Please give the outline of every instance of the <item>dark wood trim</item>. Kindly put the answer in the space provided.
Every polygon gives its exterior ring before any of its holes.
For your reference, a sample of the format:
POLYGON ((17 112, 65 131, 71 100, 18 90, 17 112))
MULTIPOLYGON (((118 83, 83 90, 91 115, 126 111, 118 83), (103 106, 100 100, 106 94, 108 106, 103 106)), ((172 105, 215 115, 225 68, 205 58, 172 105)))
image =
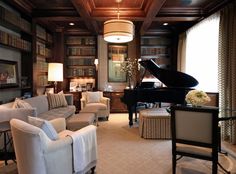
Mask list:
POLYGON ((152 1, 152 3, 151 3, 149 8, 146 14, 146 16, 145 20, 144 20, 140 30, 140 34, 143 35, 147 29, 148 29, 156 15, 157 15, 159 11, 165 2, 167 0, 159 0, 157 1, 152 1))

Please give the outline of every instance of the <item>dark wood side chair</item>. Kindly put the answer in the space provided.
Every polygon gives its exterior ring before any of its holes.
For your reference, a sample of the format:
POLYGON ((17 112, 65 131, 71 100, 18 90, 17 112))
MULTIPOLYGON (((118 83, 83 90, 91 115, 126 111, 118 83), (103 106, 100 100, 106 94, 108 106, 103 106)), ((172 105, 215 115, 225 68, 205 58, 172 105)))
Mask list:
POLYGON ((223 168, 218 162, 218 148, 219 144, 218 123, 218 113, 219 111, 217 107, 199 107, 177 106, 171 106, 171 123, 172 145, 172 168, 173 174, 177 173, 176 172, 176 168, 177 160, 185 156, 196 158, 204 160, 212 161, 212 174, 217 174, 218 164, 226 173, 230 173, 223 168))

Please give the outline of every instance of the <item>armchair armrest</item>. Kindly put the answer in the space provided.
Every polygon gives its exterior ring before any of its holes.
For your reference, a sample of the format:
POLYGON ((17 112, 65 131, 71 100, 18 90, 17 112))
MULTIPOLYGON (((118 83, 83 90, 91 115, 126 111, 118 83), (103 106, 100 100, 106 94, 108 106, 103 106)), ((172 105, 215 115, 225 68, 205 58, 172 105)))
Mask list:
POLYGON ((57 133, 62 132, 60 131, 66 130, 66 123, 65 118, 57 118, 49 121, 53 126, 57 133))
POLYGON ((1 116, 0 117, 0 122, 6 121, 10 121, 13 118, 19 119, 24 121, 28 122, 27 119, 28 121, 28 116, 37 116, 37 112, 36 108, 3 108, 5 109, 0 109, 1 116))
POLYGON ((101 98, 101 103, 103 103, 107 105, 108 107, 110 103, 110 98, 104 97, 101 98))
POLYGON ((85 98, 81 98, 80 100, 81 104, 81 109, 83 109, 86 105, 86 99, 85 98))
POLYGON ((55 141, 51 141, 46 145, 48 146, 44 149, 44 153, 49 153, 57 151, 68 146, 70 149, 73 141, 71 137, 70 136, 66 136, 68 137, 65 137, 55 141))

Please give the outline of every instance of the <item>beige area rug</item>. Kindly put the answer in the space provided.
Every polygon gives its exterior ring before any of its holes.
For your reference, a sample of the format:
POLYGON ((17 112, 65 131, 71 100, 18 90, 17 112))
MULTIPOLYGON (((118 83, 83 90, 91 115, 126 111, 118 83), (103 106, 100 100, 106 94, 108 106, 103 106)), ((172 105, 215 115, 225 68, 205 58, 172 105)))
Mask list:
MULTIPOLYGON (((171 149, 171 140, 153 140, 143 139, 139 137, 138 130, 138 126, 136 123, 131 129, 128 125, 128 114, 111 114, 108 121, 103 121, 99 122, 99 126, 97 130, 98 144, 98 161, 96 170, 96 174, 172 174, 171 149)), ((177 174, 211 174, 211 163, 206 161, 198 160, 190 158, 183 158, 178 162, 177 167, 177 174)), ((232 173, 236 173, 236 162, 234 159, 226 157, 220 155, 220 161, 226 168, 230 168, 232 173)), ((0 161, 0 174, 17 174, 17 171, 15 163, 10 162, 11 164, 5 168, 3 161, 0 161)), ((221 169, 219 169, 219 174, 223 173, 221 169)))
MULTIPOLYGON (((146 139, 140 138, 138 131, 138 126, 136 123, 131 129, 128 125, 128 114, 111 114, 108 121, 99 122, 99 126, 97 130, 98 144, 98 162, 96 170, 96 174, 172 174, 171 148, 171 140, 158 140, 146 139)), ((211 162, 189 158, 185 158, 180 159, 177 163, 177 174, 211 174, 211 162)), ((231 173, 236 173, 236 161, 230 157, 226 157, 223 155, 219 155, 219 159, 221 164, 225 167, 231 170, 231 173)), ((218 173, 223 173, 220 168, 218 173)))

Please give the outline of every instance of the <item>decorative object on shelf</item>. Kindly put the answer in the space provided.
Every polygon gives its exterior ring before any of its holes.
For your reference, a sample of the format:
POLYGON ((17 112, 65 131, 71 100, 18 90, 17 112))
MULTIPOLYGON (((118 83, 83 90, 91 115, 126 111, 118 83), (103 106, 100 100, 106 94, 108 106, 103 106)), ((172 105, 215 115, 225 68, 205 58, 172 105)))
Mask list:
POLYGON ((63 80, 63 64, 61 63, 49 63, 48 66, 48 81, 54 81, 55 86, 55 90, 56 94, 58 92, 57 89, 57 82, 62 82, 63 80))
POLYGON ((211 100, 207 94, 203 91, 199 90, 193 90, 189 91, 185 98, 186 102, 190 104, 192 104, 192 106, 200 106, 211 100))
POLYGON ((117 15, 117 19, 115 19, 109 20, 104 22, 104 40, 108 42, 117 43, 123 43, 132 41, 134 36, 134 25, 131 21, 127 20, 122 20, 120 19, 119 4, 122 0, 116 0, 116 1, 118 4, 117 15))
POLYGON ((98 59, 97 57, 95 60, 94 58, 94 64, 96 67, 96 72, 98 69, 98 62, 99 64, 98 59))
POLYGON ((137 59, 127 58, 127 60, 122 63, 121 66, 121 71, 126 72, 128 84, 128 87, 131 88, 131 87, 132 83, 131 85, 132 79, 133 81, 136 76, 138 65, 138 61, 137 59))

